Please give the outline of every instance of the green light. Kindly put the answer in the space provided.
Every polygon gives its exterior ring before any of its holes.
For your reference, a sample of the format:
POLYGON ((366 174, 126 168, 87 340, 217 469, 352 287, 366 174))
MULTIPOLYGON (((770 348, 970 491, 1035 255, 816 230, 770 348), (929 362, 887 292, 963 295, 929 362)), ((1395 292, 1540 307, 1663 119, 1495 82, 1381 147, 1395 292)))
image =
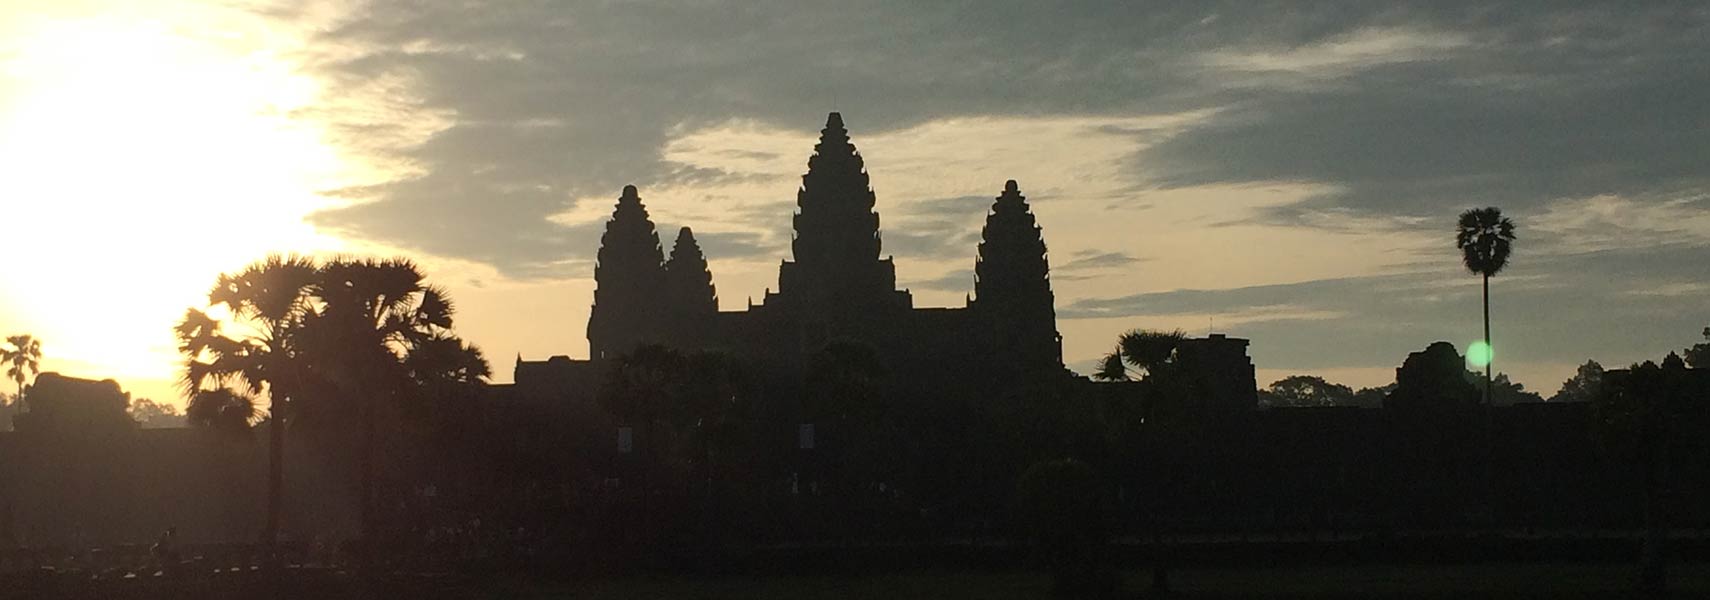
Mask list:
POLYGON ((1485 341, 1479 340, 1471 343, 1468 347, 1466 358, 1467 363, 1476 367, 1483 367, 1489 365, 1493 358, 1493 353, 1492 349, 1485 341))

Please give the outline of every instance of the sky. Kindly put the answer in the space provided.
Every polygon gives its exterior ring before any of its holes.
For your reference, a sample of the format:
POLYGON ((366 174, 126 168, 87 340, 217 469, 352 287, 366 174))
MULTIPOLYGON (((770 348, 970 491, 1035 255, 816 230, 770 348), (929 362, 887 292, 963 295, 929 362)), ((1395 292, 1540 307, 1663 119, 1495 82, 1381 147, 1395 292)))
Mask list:
POLYGON ((776 284, 778 262, 787 257, 793 196, 827 112, 841 111, 872 175, 887 253, 919 306, 961 306, 973 286, 972 264, 983 216, 1007 179, 1017 179, 1045 230, 1066 363, 1084 373, 1124 330, 1140 327, 1248 337, 1261 384, 1301 372, 1360 387, 1387 384, 1406 354, 1441 339, 1463 348, 1481 335, 1479 279, 1463 269, 1452 236, 1458 212, 1497 205, 1519 225, 1511 266, 1491 282, 1496 367, 1547 397, 1587 358, 1618 367, 1694 344, 1710 314, 1710 7, 1702 3, 1488 2, 1157 3, 919 2, 181 1, 0 0, 0 333, 32 333, 44 339, 45 370, 118 380, 137 396, 182 402, 172 384, 180 368, 170 329, 189 307, 202 305, 216 276, 274 252, 414 257, 459 303, 458 331, 484 349, 504 382, 516 357, 583 356, 597 240, 623 184, 636 184, 661 232, 691 225, 708 254, 723 309, 738 310, 776 284))

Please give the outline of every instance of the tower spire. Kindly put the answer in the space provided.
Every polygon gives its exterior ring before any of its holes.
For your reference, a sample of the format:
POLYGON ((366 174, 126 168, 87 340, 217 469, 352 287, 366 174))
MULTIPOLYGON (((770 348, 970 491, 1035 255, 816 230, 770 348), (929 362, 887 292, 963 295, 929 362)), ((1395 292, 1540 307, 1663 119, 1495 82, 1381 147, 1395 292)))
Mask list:
POLYGON ((628 352, 641 343, 657 340, 665 283, 664 260, 657 233, 635 186, 626 184, 602 236, 595 269, 595 291, 588 329, 591 355, 595 358, 608 357, 628 352))
POLYGON ((793 262, 785 262, 780 275, 780 292, 810 303, 869 303, 898 298, 895 288, 895 269, 888 259, 880 259, 881 243, 878 214, 874 209, 876 201, 862 157, 851 142, 841 114, 833 111, 828 117, 797 194, 798 211, 794 218, 795 237, 792 243, 793 262))
POLYGON ((1054 297, 1050 287, 1047 251, 1041 230, 1016 181, 1010 180, 1005 183, 1003 192, 996 198, 984 226, 975 267, 976 278, 974 306, 1005 338, 999 344, 1014 358, 1030 365, 1061 364, 1060 342, 1055 330, 1054 297))
POLYGON ((716 291, 707 261, 690 227, 681 227, 665 267, 668 291, 675 306, 683 313, 695 315, 711 314, 717 312, 717 300, 716 291))

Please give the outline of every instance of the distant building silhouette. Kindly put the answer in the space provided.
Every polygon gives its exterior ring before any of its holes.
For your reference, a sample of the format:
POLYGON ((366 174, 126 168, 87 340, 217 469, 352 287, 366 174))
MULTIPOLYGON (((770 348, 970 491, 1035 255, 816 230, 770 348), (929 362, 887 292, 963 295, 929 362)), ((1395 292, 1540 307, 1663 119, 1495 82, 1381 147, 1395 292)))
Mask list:
POLYGON ((97 381, 43 372, 28 389, 31 411, 19 416, 16 431, 0 434, 0 550, 9 544, 40 545, 112 544, 152 539, 165 527, 182 523, 189 538, 200 540, 251 540, 261 499, 259 481, 239 474, 264 472, 264 447, 249 444, 250 438, 229 439, 210 430, 187 428, 144 429, 125 412, 131 397, 112 379, 97 381))
POLYGON ((99 381, 64 376, 57 373, 41 373, 29 388, 30 411, 17 416, 15 427, 20 434, 44 433, 82 435, 92 431, 118 430, 138 427, 125 411, 130 401, 129 394, 122 391, 118 383, 111 379, 99 381))
POLYGON ((1255 368, 1246 352, 1249 340, 1214 333, 1205 338, 1184 338, 1177 349, 1177 361, 1199 391, 1203 410, 1223 414, 1257 408, 1257 386, 1255 368))

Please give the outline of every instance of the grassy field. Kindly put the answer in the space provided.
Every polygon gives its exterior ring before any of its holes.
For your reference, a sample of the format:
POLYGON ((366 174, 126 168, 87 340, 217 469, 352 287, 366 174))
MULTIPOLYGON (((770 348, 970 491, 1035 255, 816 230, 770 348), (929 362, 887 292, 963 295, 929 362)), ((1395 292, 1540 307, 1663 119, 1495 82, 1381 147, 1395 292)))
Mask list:
MULTIPOLYGON (((1172 573, 1173 598, 1629 598, 1631 567, 1624 565, 1536 565, 1321 567, 1262 569, 1185 569, 1172 573)), ((841 576, 617 579, 547 586, 516 584, 495 591, 507 597, 538 599, 615 600, 683 599, 688 600, 829 600, 887 598, 975 599, 996 600, 1050 597, 1049 577, 1038 573, 926 572, 864 576, 841 576)), ((1677 565, 1671 572, 1675 598, 1710 598, 1710 565, 1677 565)), ((1149 571, 1127 572, 1125 597, 1141 598, 1150 580, 1149 571)))

